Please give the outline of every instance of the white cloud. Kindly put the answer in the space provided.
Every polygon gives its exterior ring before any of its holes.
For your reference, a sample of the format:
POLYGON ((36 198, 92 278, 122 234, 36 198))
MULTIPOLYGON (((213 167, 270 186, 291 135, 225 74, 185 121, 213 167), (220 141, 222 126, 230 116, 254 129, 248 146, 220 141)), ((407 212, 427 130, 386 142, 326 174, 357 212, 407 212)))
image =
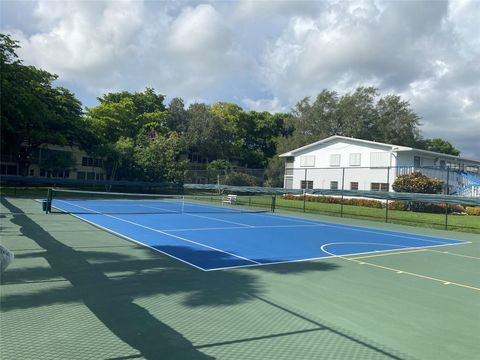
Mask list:
POLYGON ((24 36, 20 39, 22 48, 19 52, 25 61, 58 74, 64 79, 76 81, 82 76, 91 81, 97 80, 100 74, 110 82, 115 79, 115 75, 109 72, 113 64, 124 61, 131 53, 130 43, 135 39, 141 27, 143 8, 142 3, 134 1, 96 2, 86 2, 42 1, 37 4, 34 14, 44 31, 30 36, 24 36))
POLYGON ((480 1, 393 1, 370 0, 350 2, 339 1, 255 1, 188 3, 125 1, 41 1, 31 4, 6 3, 8 16, 2 16, 2 29, 14 34, 24 47, 18 52, 25 62, 58 74, 63 81, 84 94, 100 95, 104 92, 121 90, 138 91, 149 85, 170 97, 181 96, 187 103, 202 99, 238 102, 251 109, 273 111, 287 111, 304 96, 316 96, 324 87, 344 93, 360 86, 376 85, 382 93, 396 93, 402 95, 422 118, 425 137, 439 136, 446 138, 472 157, 480 158, 480 151, 475 139, 480 137, 480 97, 478 83, 480 76, 480 37, 477 29, 480 10, 480 1), (17 12, 22 12, 22 16, 12 16, 17 12), (18 19, 28 19, 27 25, 18 19))

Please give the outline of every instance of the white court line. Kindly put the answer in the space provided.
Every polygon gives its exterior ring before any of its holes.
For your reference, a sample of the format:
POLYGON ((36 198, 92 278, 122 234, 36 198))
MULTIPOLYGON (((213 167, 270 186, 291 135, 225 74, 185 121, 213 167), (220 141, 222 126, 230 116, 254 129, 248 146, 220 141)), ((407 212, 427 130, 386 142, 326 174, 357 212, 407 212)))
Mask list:
MULTIPOLYGON (((72 216, 92 225, 93 226, 101 229, 105 231, 113 234, 122 238, 140 245, 144 247, 150 248, 152 250, 156 251, 180 261, 193 267, 203 271, 207 271, 208 270, 194 264, 158 249, 122 234, 110 229, 102 226, 94 222, 88 220, 80 216, 70 212, 69 214, 72 216)), ((53 207, 61 211, 65 210, 59 208, 52 205, 53 207)))
POLYGON ((181 237, 176 235, 170 234, 161 230, 156 229, 146 226, 130 221, 107 214, 98 212, 94 210, 74 204, 64 200, 58 200, 85 210, 94 212, 98 214, 102 215, 134 225, 156 232, 175 238, 188 242, 207 248, 220 252, 227 254, 240 259, 248 261, 253 263, 260 264, 260 263, 254 260, 244 257, 213 247, 181 237))
MULTIPOLYGON (((193 228, 171 229, 165 229, 162 231, 171 232, 191 231, 214 230, 225 230, 240 229, 248 229, 248 228, 241 226, 235 227, 226 226, 224 227, 219 227, 197 228, 193 228)), ((299 228, 318 227, 322 227, 326 226, 322 224, 319 224, 315 225, 276 225, 254 226, 250 227, 256 229, 271 228, 299 228)))
MULTIPOLYGON (((473 290, 480 291, 480 288, 475 287, 468 285, 463 284, 441 279, 402 270, 389 267, 367 262, 353 258, 344 257, 348 255, 336 255, 324 249, 329 246, 341 244, 360 244, 356 242, 337 242, 335 243, 329 243, 322 245, 320 249, 327 254, 331 255, 331 256, 340 258, 347 261, 354 262, 360 265, 366 265, 386 270, 395 272, 398 274, 404 274, 433 281, 440 282, 445 285, 453 285, 473 290)), ((365 244, 376 244, 374 243, 362 243, 365 244)), ((395 244, 387 244, 393 246, 395 244)))
POLYGON ((478 257, 466 255, 455 253, 448 252, 446 251, 428 250, 428 251, 437 253, 441 253, 442 254, 455 256, 467 258, 471 259, 480 260, 480 257, 478 257))
MULTIPOLYGON (((212 217, 204 216, 201 215, 184 212, 180 213, 183 215, 187 215, 197 217, 209 219, 223 222, 238 225, 242 225, 240 226, 247 227, 251 228, 255 226, 252 226, 247 224, 231 221, 220 219, 212 217)), ((177 212, 173 210, 169 210, 159 207, 152 206, 148 206, 140 205, 148 208, 157 209, 167 210, 168 211, 175 212, 177 212)))
POLYGON ((369 258, 375 257, 392 256, 390 255, 407 254, 411 253, 424 252, 429 250, 427 249, 422 247, 422 248, 414 250, 398 251, 397 251, 394 249, 389 252, 371 255, 354 257, 355 258, 350 258, 348 259, 355 260, 369 258))
MULTIPOLYGON (((281 215, 272 215, 261 213, 255 213, 254 216, 264 216, 270 218, 281 219, 287 221, 303 223, 313 226, 324 226, 336 228, 380 234, 399 237, 408 238, 429 242, 439 243, 439 245, 430 245, 419 247, 403 247, 406 249, 415 249, 429 247, 436 247, 472 243, 468 241, 453 243, 442 243, 439 241, 435 241, 424 239, 419 237, 402 235, 397 232, 368 230, 365 228, 349 225, 335 224, 327 222, 314 220, 310 221, 306 220, 302 220, 281 215)), ((245 260, 255 263, 253 264, 207 269, 201 268, 180 259, 179 260, 183 262, 205 271, 214 271, 218 270, 242 268, 280 264, 317 260, 330 258, 335 256, 323 256, 321 257, 317 257, 301 259, 283 261, 264 263, 260 263, 247 258, 245 260)), ((382 252, 380 251, 375 251, 371 252, 361 252, 342 255, 347 256, 361 255, 382 252)), ((153 248, 152 249, 160 252, 175 258, 176 257, 153 248)), ((175 212, 174 210, 161 209, 166 211, 175 212)), ((94 223, 90 222, 90 223, 95 226, 101 227, 94 223)), ((176 237, 175 235, 167 234, 168 236, 176 237)), ((148 245, 138 242, 140 244, 149 247, 148 245)), ((120 234, 116 234, 122 237, 126 237, 120 234)), ((386 252, 393 250, 384 250, 386 252)), ((78 217, 83 220, 89 222, 82 218, 78 217)), ((192 242, 187 239, 183 240, 192 242)), ((168 230, 172 232, 176 230, 168 230)), ((239 257, 239 256, 231 254, 234 256, 239 257)), ((219 219, 212 218, 212 219, 219 220, 219 219)), ((450 239, 444 239, 447 241, 450 239)), ((275 227, 280 227, 280 225, 275 227)))
MULTIPOLYGON (((312 220, 313 221, 306 220, 302 220, 294 218, 287 217, 282 215, 275 215, 265 214, 252 214, 258 216, 265 216, 269 218, 279 218, 283 220, 289 221, 298 222, 309 224, 321 224, 324 226, 341 229, 346 229, 354 231, 386 235, 394 237, 417 240, 425 242, 435 243, 439 244, 443 244, 443 241, 425 239, 419 236, 422 235, 415 236, 414 234, 410 235, 404 235, 396 231, 392 231, 386 230, 384 231, 365 228, 352 225, 335 224, 327 222, 312 220)), ((189 215, 203 217, 210 219, 228 222, 230 221, 220 219, 212 218, 206 216, 202 216, 194 214, 186 214, 189 215)), ((242 225, 254 228, 254 226, 249 225, 245 224, 232 222, 233 223, 242 225)), ((450 240, 449 238, 444 240, 450 240)), ((465 243, 470 243, 468 242, 462 242, 465 243)), ((430 238, 430 236, 425 236, 430 238)))
MULTIPOLYGON (((425 239, 419 236, 426 236, 424 237, 434 238, 433 236, 421 235, 414 236, 416 234, 407 235, 403 235, 397 231, 393 231, 387 230, 383 231, 374 229, 368 230, 369 228, 352 225, 336 224, 324 221, 320 221, 312 220, 312 222, 304 222, 311 223, 315 223, 315 222, 323 224, 328 227, 330 227, 355 231, 370 233, 386 235, 390 236, 417 240, 442 244, 442 241, 438 241, 425 239)), ((260 214, 260 215, 286 219, 291 219, 282 215, 278 215, 260 214)), ((460 241, 460 243, 470 243, 470 241, 464 241, 448 239, 445 238, 444 241, 460 241)), ((296 220, 295 218, 290 220, 296 220)))
MULTIPOLYGON (((290 260, 281 261, 264 263, 256 264, 242 265, 209 269, 204 271, 211 271, 231 269, 244 268, 264 266, 280 264, 294 263, 301 262, 317 260, 329 259, 337 257, 342 257, 335 255, 331 255, 326 252, 327 256, 290 260)), ((399 247, 403 247, 404 250, 410 250, 429 248, 447 246, 453 246, 467 244, 465 243, 452 243, 448 244, 432 245, 413 247, 409 247, 398 245, 399 247)), ((380 250, 365 252, 350 253, 342 255, 343 256, 351 256, 371 254, 379 254, 377 253, 396 251, 391 249, 389 250, 380 250)), ((334 244, 340 244, 338 243, 331 243, 334 244)), ((353 244, 358 244, 357 242, 353 244)))

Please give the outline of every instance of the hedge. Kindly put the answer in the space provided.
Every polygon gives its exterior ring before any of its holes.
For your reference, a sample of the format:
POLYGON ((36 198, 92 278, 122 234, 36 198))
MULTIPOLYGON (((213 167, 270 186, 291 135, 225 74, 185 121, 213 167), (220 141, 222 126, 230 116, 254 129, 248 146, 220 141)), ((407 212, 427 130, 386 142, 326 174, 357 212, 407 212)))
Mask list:
MULTIPOLYGON (((388 204, 388 210, 410 211, 434 213, 445 213, 447 204, 434 204, 413 202, 397 201, 390 201, 388 204)), ((288 200, 293 200, 302 201, 313 202, 335 204, 342 204, 342 197, 321 196, 285 194, 281 198, 288 200)), ((381 201, 376 200, 353 198, 343 198, 343 204, 345 205, 360 206, 372 208, 385 208, 386 203, 381 201)), ((450 204, 448 207, 448 213, 459 213, 471 215, 480 216, 480 207, 465 207, 461 205, 454 205, 450 204)))

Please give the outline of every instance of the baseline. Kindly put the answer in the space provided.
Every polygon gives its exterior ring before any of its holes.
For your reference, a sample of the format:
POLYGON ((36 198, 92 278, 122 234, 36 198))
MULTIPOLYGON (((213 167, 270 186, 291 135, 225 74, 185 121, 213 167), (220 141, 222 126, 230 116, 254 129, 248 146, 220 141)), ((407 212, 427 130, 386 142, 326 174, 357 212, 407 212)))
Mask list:
MULTIPOLYGON (((81 208, 85 210, 92 211, 104 216, 115 219, 121 221, 152 231, 160 233, 164 235, 168 236, 187 242, 219 252, 241 259, 250 262, 257 264, 261 264, 254 260, 232 253, 207 245, 182 237, 176 235, 170 234, 164 231, 156 229, 137 223, 124 219, 108 214, 103 214, 94 210, 70 203, 70 202, 62 200, 58 200, 68 204, 74 206, 81 208)), ((77 217, 84 220, 87 220, 79 216, 77 217)), ((139 241, 138 243, 145 245, 147 245, 139 241)), ((207 269, 201 269, 206 270, 207 269)))

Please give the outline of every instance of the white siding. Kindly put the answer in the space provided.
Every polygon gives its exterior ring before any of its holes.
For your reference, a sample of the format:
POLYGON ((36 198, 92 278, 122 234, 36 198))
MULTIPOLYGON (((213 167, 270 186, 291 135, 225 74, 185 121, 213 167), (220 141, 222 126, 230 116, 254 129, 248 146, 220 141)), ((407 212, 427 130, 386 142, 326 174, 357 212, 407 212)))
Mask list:
POLYGON ((371 152, 370 155, 370 166, 373 167, 385 167, 390 165, 390 153, 386 152, 371 152))
POLYGON ((303 167, 311 167, 315 166, 315 156, 313 155, 305 155, 300 157, 300 166, 303 167))
POLYGON ((329 189, 332 181, 337 181, 340 190, 342 187, 342 176, 344 181, 343 186, 344 189, 350 189, 350 182, 358 182, 358 186, 359 190, 370 190, 371 182, 382 183, 393 182, 395 175, 395 171, 390 171, 390 182, 387 178, 388 173, 386 169, 370 169, 371 153, 379 153, 378 157, 382 159, 381 166, 395 166, 396 162, 395 158, 391 156, 390 148, 381 145, 371 144, 360 144, 354 141, 343 140, 336 140, 313 149, 308 149, 300 153, 295 156, 292 182, 288 181, 288 185, 292 184, 292 188, 299 189, 302 180, 309 180, 313 181, 313 187, 317 189, 329 189), (315 164, 314 168, 303 167, 301 158, 305 156, 315 156, 315 164), (332 163, 339 166, 331 166, 332 155, 340 155, 340 160, 332 163), (350 166, 351 157, 356 163, 359 157, 360 166, 350 166))

